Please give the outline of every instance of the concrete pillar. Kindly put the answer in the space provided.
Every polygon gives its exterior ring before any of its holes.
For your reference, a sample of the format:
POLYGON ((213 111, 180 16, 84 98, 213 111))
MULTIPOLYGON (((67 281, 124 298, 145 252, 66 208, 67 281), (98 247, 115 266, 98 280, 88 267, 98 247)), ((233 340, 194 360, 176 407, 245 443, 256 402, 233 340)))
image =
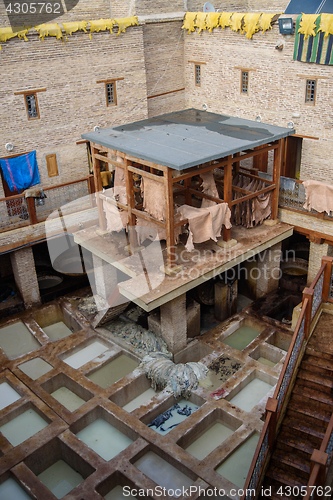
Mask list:
POLYGON ((280 274, 281 246, 281 242, 274 245, 268 249, 262 252, 258 255, 256 260, 257 264, 256 291, 256 298, 260 298, 278 288, 279 284, 280 274))
POLYGON ((116 268, 99 257, 93 254, 93 264, 95 280, 96 293, 101 297, 106 300, 109 298, 116 288, 118 283, 117 274, 117 270, 116 268))
POLYGON ((41 300, 40 295, 33 253, 31 247, 27 247, 15 251, 10 254, 12 267, 16 285, 23 299, 26 310, 27 309, 41 304, 41 300))
POLYGON ((329 245, 325 243, 315 243, 310 241, 309 264, 308 269, 307 286, 310 286, 321 266, 321 260, 323 256, 327 256, 329 252, 329 245))
POLYGON ((160 307, 161 321, 161 333, 162 337, 166 343, 170 352, 174 354, 187 346, 187 330, 186 307, 186 293, 168 302, 160 307))

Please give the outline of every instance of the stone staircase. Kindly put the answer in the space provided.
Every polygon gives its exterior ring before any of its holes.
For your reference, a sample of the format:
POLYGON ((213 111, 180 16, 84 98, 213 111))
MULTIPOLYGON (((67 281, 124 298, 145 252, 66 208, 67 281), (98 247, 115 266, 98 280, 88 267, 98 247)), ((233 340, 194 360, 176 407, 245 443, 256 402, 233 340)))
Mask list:
POLYGON ((278 436, 275 445, 268 469, 266 473, 263 486, 266 496, 262 495, 258 497, 263 500, 281 500, 300 499, 304 497, 301 493, 301 487, 307 485, 310 473, 310 459, 314 449, 319 449, 333 410, 333 355, 315 349, 311 340, 303 358, 289 404, 278 436), (267 490, 271 486, 272 495, 267 497, 267 490))

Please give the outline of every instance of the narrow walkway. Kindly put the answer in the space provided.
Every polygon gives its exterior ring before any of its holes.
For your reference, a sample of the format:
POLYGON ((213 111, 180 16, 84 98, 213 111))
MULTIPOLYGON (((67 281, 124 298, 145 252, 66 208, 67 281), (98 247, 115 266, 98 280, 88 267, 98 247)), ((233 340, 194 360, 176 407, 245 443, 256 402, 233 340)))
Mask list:
MULTIPOLYGON (((287 487, 307 486, 310 472, 310 459, 314 449, 319 449, 333 410, 333 353, 332 332, 333 316, 327 313, 323 313, 313 334, 308 345, 301 364, 286 414, 281 427, 264 481, 264 488, 272 487, 272 494, 270 498, 279 500, 304 497, 295 495, 296 487, 291 494, 287 487)), ((259 498, 267 500, 267 496, 259 498)))

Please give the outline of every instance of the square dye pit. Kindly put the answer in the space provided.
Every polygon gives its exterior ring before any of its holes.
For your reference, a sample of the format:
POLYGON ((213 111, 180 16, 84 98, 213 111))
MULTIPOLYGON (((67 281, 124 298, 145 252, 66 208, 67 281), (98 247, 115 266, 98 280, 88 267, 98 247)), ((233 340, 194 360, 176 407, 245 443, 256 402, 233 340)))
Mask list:
POLYGON ((56 496, 56 498, 60 499, 81 483, 84 479, 81 475, 70 467, 64 460, 59 460, 37 476, 40 481, 56 496))
POLYGON ((229 402, 241 409, 247 412, 251 411, 253 407, 257 405, 260 401, 271 389, 273 385, 266 382, 255 376, 252 380, 245 381, 244 386, 237 393, 237 388, 233 391, 230 394, 231 399, 227 398, 229 402), (235 394, 233 397, 233 393, 235 394))
POLYGON ((27 375, 33 380, 35 380, 39 378, 53 369, 53 367, 48 363, 42 359, 40 358, 35 358, 19 365, 18 366, 21 371, 27 375))
POLYGON ((13 359, 17 357, 40 348, 41 345, 36 339, 25 325, 21 321, 13 324, 6 326, 0 329, 0 346, 3 350, 9 359, 13 359))
POLYGON ((137 498, 131 495, 126 494, 126 496, 123 495, 123 487, 119 485, 114 488, 108 493, 103 496, 104 499, 107 500, 123 500, 121 499, 137 500, 137 498))
POLYGON ((212 392, 216 390, 242 367, 244 364, 228 356, 224 355, 211 362, 209 366, 208 365, 209 371, 207 377, 199 382, 199 385, 212 392))
MULTIPOLYGON (((178 489, 188 489, 193 483, 195 481, 153 452, 149 451, 133 464, 137 467, 137 468, 157 484, 167 489, 177 490, 178 489)), ((181 496, 181 491, 180 494, 174 496, 181 496)))
POLYGON ((0 411, 14 402, 21 398, 21 395, 16 392, 7 382, 4 382, 0 384, 0 411))
POLYGON ((83 405, 86 401, 70 390, 67 387, 63 386, 51 393, 51 396, 59 402, 71 412, 75 411, 83 405))
POLYGON ((109 461, 133 442, 134 441, 111 425, 103 419, 99 418, 76 434, 78 438, 86 444, 90 448, 100 455, 104 460, 109 461))
POLYGON ((223 343, 240 351, 244 349, 261 333, 261 330, 258 330, 246 325, 243 325, 230 335, 222 340, 223 343))
POLYGON ((14 479, 10 478, 1 484, 0 485, 0 496, 1 500, 31 500, 31 498, 17 483, 14 479))
POLYGON ((32 408, 19 415, 0 427, 0 431, 3 435, 14 447, 17 446, 41 430, 47 427, 48 423, 36 412, 32 408))
POLYGON ((109 347, 98 341, 94 341, 74 353, 62 358, 65 363, 72 367, 77 369, 84 365, 108 350, 109 350, 109 347))
POLYGON ((190 401, 182 399, 170 408, 158 416, 151 422, 147 426, 162 435, 165 435, 182 422, 189 416, 195 412, 199 407, 190 401))
POLYGON ((109 362, 100 368, 89 375, 86 375, 88 379, 105 389, 122 378, 130 373, 139 366, 139 363, 128 356, 122 354, 115 359, 109 362))
POLYGON ((72 334, 73 332, 61 321, 58 322, 48 326, 44 327, 43 328, 44 333, 53 341, 59 340, 68 336, 72 334))
POLYGON ((145 403, 155 396, 155 395, 159 393, 157 392, 152 388, 150 388, 145 391, 130 401, 130 402, 123 406, 123 410, 124 408, 127 412, 131 412, 134 410, 138 408, 145 403))
POLYGON ((215 449, 234 433, 234 430, 219 422, 214 424, 196 440, 188 447, 185 450, 193 456, 199 460, 202 460, 215 449))

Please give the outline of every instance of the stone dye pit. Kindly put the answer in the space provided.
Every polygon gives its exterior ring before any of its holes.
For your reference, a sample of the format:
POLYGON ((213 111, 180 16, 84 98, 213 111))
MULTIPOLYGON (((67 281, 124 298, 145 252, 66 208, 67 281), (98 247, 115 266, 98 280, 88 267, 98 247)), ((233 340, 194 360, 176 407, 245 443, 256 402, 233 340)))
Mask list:
MULTIPOLYGON (((174 364, 200 362, 208 369, 208 376, 193 390, 189 399, 176 399, 168 389, 155 391, 139 365, 146 352, 132 343, 125 343, 123 336, 114 335, 116 323, 94 329, 78 308, 78 301, 69 297, 18 316, 0 325, 0 357, 2 370, 0 380, 0 498, 6 500, 70 498, 74 500, 86 500, 136 498, 122 495, 122 487, 155 489, 157 485, 168 488, 187 488, 191 485, 226 490, 225 499, 235 500, 229 490, 243 486, 263 424, 262 417, 267 399, 277 381, 291 338, 291 332, 260 321, 247 313, 238 314, 192 341, 174 357, 174 364), (240 336, 236 344, 231 339, 240 336)), ((148 499, 155 500, 161 497, 151 490, 148 499)), ((192 493, 190 498, 197 499, 198 493, 192 493)))

